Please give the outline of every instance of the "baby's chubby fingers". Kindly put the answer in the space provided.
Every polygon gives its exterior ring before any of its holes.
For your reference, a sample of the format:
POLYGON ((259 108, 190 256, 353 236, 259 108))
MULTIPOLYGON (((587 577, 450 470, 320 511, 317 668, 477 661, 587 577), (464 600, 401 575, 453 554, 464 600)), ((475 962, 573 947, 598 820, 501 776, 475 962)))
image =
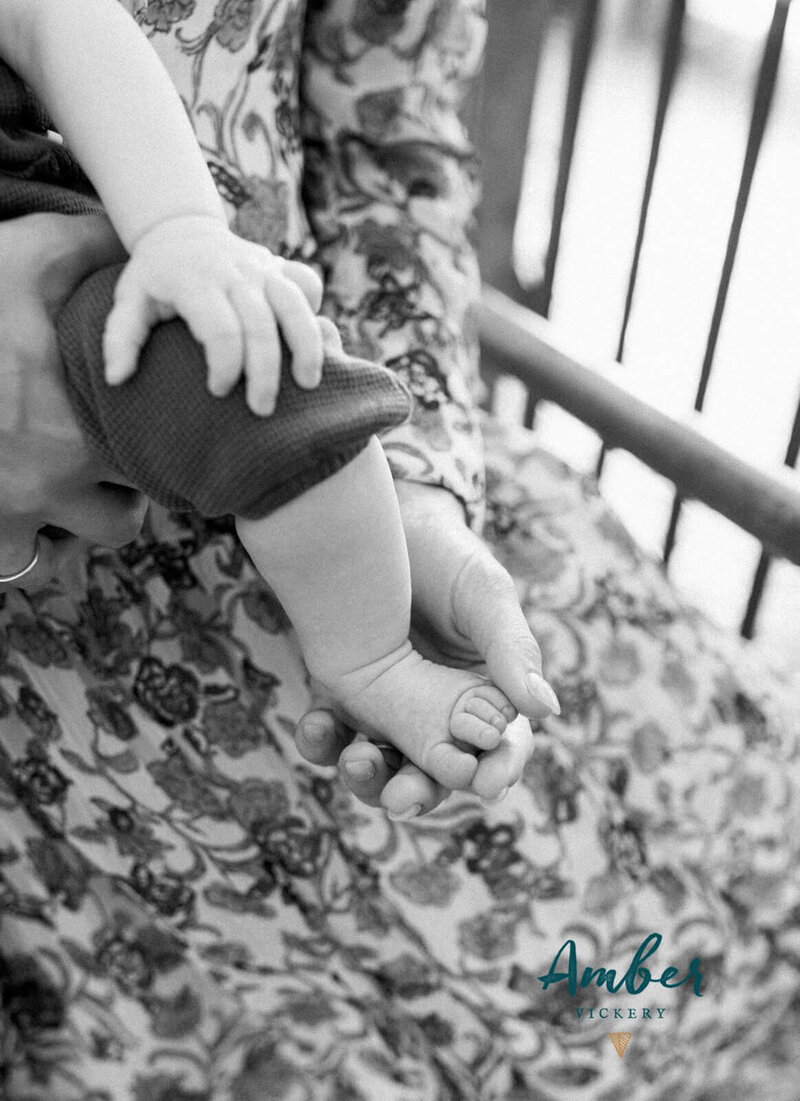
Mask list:
POLYGON ((103 352, 105 367, 105 381, 112 386, 122 384, 135 373, 141 351, 147 341, 150 332, 157 321, 167 319, 169 311, 160 308, 134 280, 126 280, 124 272, 116 286, 113 307, 107 318, 103 338, 103 352))
POLYGON ((271 306, 260 292, 243 280, 232 286, 229 292, 230 300, 241 323, 243 336, 247 403, 252 412, 261 416, 271 415, 274 411, 280 384, 281 364, 281 346, 277 323, 271 306))
POLYGON ((315 389, 322 381, 323 351, 322 336, 318 321, 306 297, 297 284, 276 271, 268 271, 265 277, 264 290, 266 297, 274 312, 276 320, 291 357, 291 373, 297 384, 304 389, 315 389))
POLYGON ((321 308, 323 296, 323 284, 322 280, 315 270, 308 265, 299 261, 285 259, 282 263, 282 270, 285 277, 292 282, 296 284, 306 299, 314 314, 318 314, 321 308))
POLYGON ((224 397, 231 391, 241 377, 244 367, 244 339, 241 322, 236 310, 226 294, 221 291, 205 289, 194 293, 183 294, 176 304, 178 313, 184 320, 193 336, 203 347, 206 357, 208 388, 215 396, 224 397))

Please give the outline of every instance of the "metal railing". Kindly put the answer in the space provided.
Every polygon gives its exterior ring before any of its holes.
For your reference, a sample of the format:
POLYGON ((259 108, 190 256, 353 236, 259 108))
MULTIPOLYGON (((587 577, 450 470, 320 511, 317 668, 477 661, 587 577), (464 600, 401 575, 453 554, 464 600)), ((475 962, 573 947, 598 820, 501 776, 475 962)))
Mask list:
MULTIPOLYGON (((610 370, 591 369, 563 350, 546 321, 550 308, 582 105, 603 0, 504 0, 490 8, 490 29, 483 91, 484 179, 482 263, 487 286, 481 317, 485 372, 490 379, 500 373, 514 374, 529 386, 525 421, 532 424, 538 399, 555 402, 596 430, 603 441, 597 464, 598 477, 602 473, 607 447, 625 448, 676 485, 662 552, 666 564, 673 552, 685 500, 698 499, 758 538, 763 548, 751 582, 741 632, 751 637, 773 557, 785 557, 800 565, 800 478, 791 471, 768 473, 753 468, 709 439, 702 417, 752 185, 772 105, 791 0, 776 0, 753 91, 748 135, 721 270, 694 396, 695 416, 682 423, 635 397, 610 370), (541 277, 535 286, 521 287, 513 273, 509 217, 519 200, 533 86, 543 38, 555 18, 570 22, 570 66, 565 87, 558 167, 553 189, 549 233, 541 277)), ((659 74, 648 159, 616 350, 616 362, 623 361, 664 130, 683 51, 686 0, 666 0, 659 74)), ((800 450, 800 404, 783 457, 787 468, 795 467, 800 450)))

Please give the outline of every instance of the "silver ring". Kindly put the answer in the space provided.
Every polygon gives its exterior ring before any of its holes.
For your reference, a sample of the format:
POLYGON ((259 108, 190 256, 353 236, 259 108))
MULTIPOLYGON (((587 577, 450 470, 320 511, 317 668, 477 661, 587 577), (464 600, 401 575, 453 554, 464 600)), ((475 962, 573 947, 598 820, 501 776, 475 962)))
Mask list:
POLYGON ((38 563, 40 555, 40 545, 38 533, 35 538, 34 551, 32 559, 23 569, 10 575, 0 575, 0 584, 11 584, 20 580, 32 572, 38 563))

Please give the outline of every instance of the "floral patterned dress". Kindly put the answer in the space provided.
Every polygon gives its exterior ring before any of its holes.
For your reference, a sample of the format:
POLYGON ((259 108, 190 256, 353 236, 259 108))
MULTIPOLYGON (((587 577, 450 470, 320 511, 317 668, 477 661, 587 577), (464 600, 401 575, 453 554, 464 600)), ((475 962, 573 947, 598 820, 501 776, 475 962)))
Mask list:
MULTIPOLYGON (((0 1098, 15 1101, 536 1101, 555 1098, 785 1101, 799 1097, 798 1040, 800 781, 797 702, 789 687, 682 605, 587 482, 535 447, 533 437, 487 425, 486 537, 515 579, 564 711, 538 732, 523 783, 492 811, 460 793, 420 821, 398 825, 353 800, 331 772, 307 766, 293 748, 292 727, 309 703, 305 672, 287 618, 248 564, 227 523, 153 513, 147 533, 121 552, 93 551, 79 585, 0 596, 0 1098), (582 963, 622 969, 651 932, 662 935, 661 968, 702 961, 702 998, 686 986, 625 997, 591 985, 572 997, 563 982, 545 989, 541 981, 562 943, 574 940, 582 963), (633 1032, 623 1060, 606 1037, 610 1029, 633 1032), (611 1023, 599 1010, 635 1007, 638 1019, 611 1023)), ((469 234, 476 193, 474 159, 457 115, 465 83, 478 67, 485 26, 482 0, 308 0, 132 0, 128 6, 163 58, 183 96, 237 232, 322 264, 328 308, 352 349, 394 366, 418 398, 414 419, 384 439, 396 475, 447 486, 477 524, 484 494, 483 461, 473 406, 474 336, 467 311, 478 283, 469 234)))

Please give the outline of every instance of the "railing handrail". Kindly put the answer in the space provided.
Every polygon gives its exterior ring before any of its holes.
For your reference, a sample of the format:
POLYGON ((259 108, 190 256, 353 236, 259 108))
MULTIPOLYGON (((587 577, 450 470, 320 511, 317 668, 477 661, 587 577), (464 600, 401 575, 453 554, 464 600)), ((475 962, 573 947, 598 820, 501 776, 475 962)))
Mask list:
POLYGON ((622 384, 620 365, 588 365, 568 349, 552 324, 491 287, 484 286, 479 315, 481 342, 496 368, 520 378, 537 397, 554 402, 595 430, 608 446, 626 450, 675 484, 680 496, 701 501, 756 537, 770 553, 800 565, 800 475, 785 468, 778 474, 762 471, 713 441, 699 424, 701 419, 693 415, 691 423, 683 423, 635 395, 622 384))

